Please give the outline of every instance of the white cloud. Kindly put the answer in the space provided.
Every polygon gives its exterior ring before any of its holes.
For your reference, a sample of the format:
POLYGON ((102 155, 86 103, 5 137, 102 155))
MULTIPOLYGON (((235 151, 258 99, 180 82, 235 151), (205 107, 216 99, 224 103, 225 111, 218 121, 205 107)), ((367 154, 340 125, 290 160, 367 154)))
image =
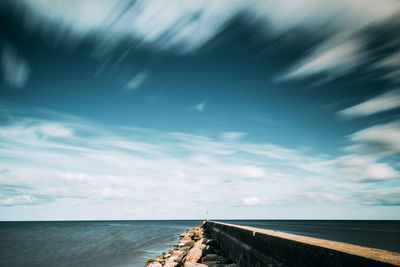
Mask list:
POLYGON ((206 103, 207 102, 202 102, 198 104, 195 106, 195 108, 196 110, 200 112, 201 112, 205 109, 206 103))
POLYGON ((399 190, 400 188, 394 188, 394 192, 368 192, 362 193, 357 196, 359 202, 363 203, 364 205, 379 206, 400 206, 400 195, 399 190))
POLYGON ((244 197, 246 198, 242 198, 242 204, 248 206, 254 206, 266 204, 269 202, 269 199, 265 197, 244 197))
POLYGON ((349 1, 341 0, 328 2, 323 0, 283 0, 278 2, 269 0, 248 1, 244 0, 196 1, 184 1, 140 0, 133 3, 129 1, 117 0, 82 1, 74 0, 70 1, 54 0, 19 0, 15 2, 27 7, 24 13, 31 27, 39 27, 47 31, 54 31, 61 35, 81 39, 86 36, 96 34, 99 41, 99 46, 114 46, 116 42, 125 38, 131 38, 139 40, 143 44, 150 44, 159 49, 167 49, 178 48, 181 53, 193 52, 219 33, 227 23, 238 14, 246 14, 249 20, 257 20, 263 22, 266 29, 282 33, 293 27, 301 27, 318 30, 322 28, 339 32, 346 30, 354 31, 372 23, 377 23, 384 20, 398 12, 400 5, 396 0, 383 0, 378 3, 372 0, 357 0, 349 1))
POLYGON ((278 79, 282 80, 303 78, 312 75, 323 73, 327 74, 328 79, 343 75, 347 73, 365 61, 365 56, 363 53, 363 48, 365 45, 365 41, 359 38, 351 37, 346 34, 333 37, 324 43, 316 49, 300 63, 295 66, 285 74, 278 79))
POLYGON ((249 178, 261 178, 266 177, 266 175, 265 171, 261 168, 256 166, 251 166, 241 166, 234 168, 233 169, 233 173, 242 177, 249 178))
POLYGON ((133 91, 139 89, 139 87, 143 85, 148 78, 149 77, 149 73, 146 71, 142 71, 132 77, 132 79, 128 81, 129 82, 125 85, 125 89, 128 91, 133 91))
POLYGON ((376 164, 371 164, 367 166, 366 167, 366 172, 364 177, 368 177, 367 180, 373 180, 371 181, 380 180, 385 180, 389 179, 398 178, 399 176, 397 172, 391 167, 387 164, 381 163, 374 163, 376 164))
POLYGON ((379 67, 393 67, 395 68, 400 67, 400 52, 397 52, 383 59, 376 64, 379 67))
POLYGON ((400 90, 396 89, 385 93, 359 104, 345 109, 338 112, 339 115, 351 118, 354 117, 366 116, 398 108, 400 107, 400 90))
POLYGON ((360 131, 353 134, 350 137, 351 140, 357 144, 350 147, 350 149, 359 151, 370 154, 392 155, 400 152, 400 121, 391 122, 391 123, 376 125, 360 131))
POLYGON ((236 141, 242 139, 246 134, 242 132, 222 132, 220 135, 221 138, 226 140, 229 141, 236 141))
POLYGON ((306 192, 305 194, 304 192, 304 197, 311 199, 312 201, 323 202, 327 202, 342 203, 346 201, 344 196, 337 194, 333 193, 321 192, 306 192))
POLYGON ((392 83, 400 83, 400 69, 394 71, 392 71, 387 74, 383 76, 383 78, 388 79, 392 81, 392 83))
POLYGON ((6 45, 2 48, 1 61, 1 65, 3 72, 3 79, 8 85, 17 89, 24 87, 28 80, 30 73, 30 67, 27 61, 21 57, 13 47, 6 45))
POLYGON ((376 162, 377 158, 371 155, 365 155, 351 154, 345 156, 339 157, 330 163, 333 164, 335 172, 339 172, 341 176, 356 182, 376 182, 388 180, 398 178, 399 176, 396 170, 387 163, 380 163, 376 162))
POLYGON ((33 197, 29 195, 18 195, 10 198, 0 199, 0 205, 7 206, 26 205, 30 205, 34 204, 37 200, 33 197))
POLYGON ((74 133, 69 127, 64 124, 57 123, 53 122, 43 122, 33 121, 27 120, 29 121, 20 122, 14 125, 10 126, 5 126, 0 128, 0 136, 7 139, 11 141, 24 142, 28 142, 39 143, 42 139, 51 138, 69 138, 73 137, 74 133))
POLYGON ((73 136, 73 131, 69 128, 63 125, 62 125, 55 123, 46 123, 39 126, 37 130, 45 136, 51 137, 64 138, 69 138, 73 136))
POLYGON ((374 67, 388 69, 389 73, 384 76, 384 78, 390 80, 394 83, 399 83, 400 81, 400 51, 397 52, 392 54, 393 55, 388 56, 376 63, 374 67))
MULTIPOLYGON (((291 198, 304 192, 318 192, 308 187, 319 185, 324 195, 319 195, 322 204, 341 200, 334 197, 339 193, 330 188, 341 186, 346 188, 348 195, 358 192, 372 183, 398 179, 397 170, 390 164, 370 155, 362 156, 354 154, 339 158, 310 156, 305 152, 266 143, 252 143, 244 139, 231 140, 200 135, 133 128, 109 128, 82 120, 71 122, 36 120, 16 116, 9 125, 0 125, 0 155, 4 156, 0 164, 0 177, 0 194, 2 198, 2 206, 17 207, 34 204, 39 209, 47 209, 49 205, 56 205, 54 212, 66 211, 71 207, 85 215, 95 207, 100 208, 104 205, 140 207, 137 213, 126 209, 104 208, 111 214, 117 214, 121 218, 157 218, 152 212, 158 208, 160 201, 168 208, 171 218, 198 218, 212 205, 214 214, 222 214, 235 203, 239 204, 231 211, 235 214, 245 206, 253 206, 257 209, 262 209, 264 204, 277 203, 288 205, 309 205, 312 196, 302 199, 291 198)), ((2 213, 2 218, 11 213, 2 213)))

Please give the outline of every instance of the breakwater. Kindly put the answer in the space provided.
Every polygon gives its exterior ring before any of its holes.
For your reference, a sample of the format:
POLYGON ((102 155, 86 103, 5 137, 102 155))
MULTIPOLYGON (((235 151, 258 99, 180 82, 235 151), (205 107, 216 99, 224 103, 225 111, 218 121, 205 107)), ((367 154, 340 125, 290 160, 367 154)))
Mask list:
POLYGON ((400 266, 400 253, 396 253, 383 250, 370 248, 344 243, 290 234, 281 232, 217 222, 209 221, 204 224, 212 239, 217 241, 218 245, 224 253, 241 267, 274 266, 400 266))
POLYGON ((206 229, 204 223, 199 227, 195 227, 192 229, 180 234, 180 242, 171 250, 167 253, 163 253, 163 255, 157 258, 149 260, 147 263, 147 267, 207 267, 211 266, 216 267, 238 267, 231 259, 225 257, 224 253, 218 246, 216 240, 212 239, 209 233, 206 229))

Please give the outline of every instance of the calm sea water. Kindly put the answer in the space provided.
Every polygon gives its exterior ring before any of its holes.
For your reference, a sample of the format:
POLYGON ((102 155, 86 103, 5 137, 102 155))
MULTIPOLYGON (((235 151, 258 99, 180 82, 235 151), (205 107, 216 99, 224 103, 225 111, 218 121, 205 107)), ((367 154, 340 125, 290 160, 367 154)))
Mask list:
MULTIPOLYGON (((201 221, 77 221, 75 222, 0 222, 0 266, 83 266, 92 267, 113 266, 117 267, 130 266, 145 266, 145 261, 155 257, 171 248, 178 240, 178 234, 188 229, 201 224, 201 221)), ((283 220, 231 220, 225 222, 275 230, 367 246, 400 252, 400 221, 335 221, 283 220)))

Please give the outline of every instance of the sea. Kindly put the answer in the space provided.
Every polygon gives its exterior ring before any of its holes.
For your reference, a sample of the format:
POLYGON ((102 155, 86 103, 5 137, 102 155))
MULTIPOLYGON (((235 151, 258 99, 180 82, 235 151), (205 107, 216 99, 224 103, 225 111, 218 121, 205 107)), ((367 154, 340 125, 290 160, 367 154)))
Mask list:
MULTIPOLYGON (((156 257, 169 250, 178 242, 180 233, 199 225, 203 222, 199 220, 163 220, 159 221, 60 221, 30 222, 0 222, 0 267, 16 266, 31 267, 42 266, 64 266, 107 267, 146 266, 146 261, 156 257)), ((382 249, 396 252, 400 252, 400 221, 371 220, 220 220, 224 222, 286 232, 296 234, 382 249)))

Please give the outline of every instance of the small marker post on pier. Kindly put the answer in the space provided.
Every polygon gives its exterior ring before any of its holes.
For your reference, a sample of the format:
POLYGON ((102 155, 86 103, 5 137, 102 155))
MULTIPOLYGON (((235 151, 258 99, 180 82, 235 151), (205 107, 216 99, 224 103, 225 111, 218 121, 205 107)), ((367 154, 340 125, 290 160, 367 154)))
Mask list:
POLYGON ((206 220, 209 221, 209 212, 207 210, 206 215, 206 220))

